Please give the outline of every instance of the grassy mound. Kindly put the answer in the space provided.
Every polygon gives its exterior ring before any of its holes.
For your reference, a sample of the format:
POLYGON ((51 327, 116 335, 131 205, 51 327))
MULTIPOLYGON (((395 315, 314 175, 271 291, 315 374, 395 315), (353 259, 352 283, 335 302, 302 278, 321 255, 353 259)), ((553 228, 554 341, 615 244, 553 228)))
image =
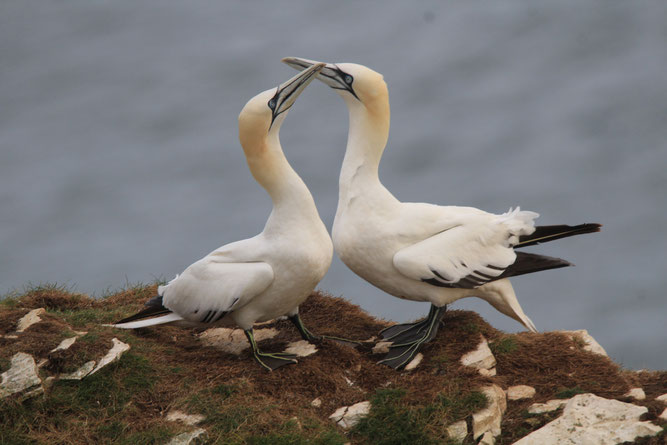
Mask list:
MULTIPOLYGON (((8 369, 11 355, 20 351, 49 362, 39 370, 42 378, 71 371, 88 360, 101 357, 111 346, 114 337, 132 346, 120 361, 81 381, 56 380, 43 396, 21 402, 17 397, 0 400, 0 444, 47 443, 62 444, 105 443, 133 444, 166 443, 171 437, 194 428, 164 419, 171 409, 206 416, 200 426, 206 429, 212 443, 235 444, 428 444, 451 443, 444 428, 454 421, 468 418, 486 405, 486 397, 477 390, 490 382, 504 387, 526 383, 538 391, 533 399, 508 403, 498 444, 509 444, 549 421, 554 415, 528 416, 528 405, 585 391, 620 400, 631 387, 642 386, 647 394, 647 402, 634 402, 648 406, 647 420, 655 420, 663 408, 653 397, 667 392, 667 372, 637 373, 623 370, 607 358, 586 352, 579 343, 560 333, 524 333, 508 335, 493 328, 474 312, 449 310, 437 338, 423 348, 424 359, 416 371, 399 373, 376 363, 380 356, 372 355, 370 343, 356 349, 326 341, 316 354, 300 359, 298 364, 269 373, 254 363, 248 349, 237 356, 202 345, 197 331, 168 326, 126 331, 101 326, 136 312, 156 291, 156 285, 131 287, 97 300, 56 286, 39 287, 0 301, 0 373, 8 369), (497 360, 497 377, 482 377, 475 370, 461 366, 458 358, 477 347, 480 334, 486 336, 497 360), (353 404, 370 399, 373 407, 369 416, 347 432, 337 428, 328 417, 340 406, 353 404), (41 306, 48 311, 41 320, 16 338, 5 337, 15 330, 17 320, 30 310, 41 306), (49 353, 62 339, 85 332, 69 350, 49 353), (310 404, 317 397, 323 402, 318 408, 310 404)), ((299 309, 305 324, 315 333, 368 340, 389 323, 372 317, 345 300, 317 292, 299 309)), ((274 352, 301 338, 290 322, 278 321, 267 325, 279 330, 279 336, 260 342, 261 349, 274 352)), ((639 443, 653 444, 664 443, 665 433, 639 443)))

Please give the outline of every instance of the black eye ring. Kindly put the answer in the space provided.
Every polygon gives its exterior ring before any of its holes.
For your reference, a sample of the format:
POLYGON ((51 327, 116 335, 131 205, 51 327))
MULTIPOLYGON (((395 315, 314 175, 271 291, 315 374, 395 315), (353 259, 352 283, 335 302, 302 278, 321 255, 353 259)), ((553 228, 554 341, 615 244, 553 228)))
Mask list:
POLYGON ((268 103, 269 108, 273 110, 275 109, 276 105, 276 101, 273 97, 268 103))
POLYGON ((351 85, 353 81, 353 77, 350 75, 345 73, 344 80, 347 85, 351 85))

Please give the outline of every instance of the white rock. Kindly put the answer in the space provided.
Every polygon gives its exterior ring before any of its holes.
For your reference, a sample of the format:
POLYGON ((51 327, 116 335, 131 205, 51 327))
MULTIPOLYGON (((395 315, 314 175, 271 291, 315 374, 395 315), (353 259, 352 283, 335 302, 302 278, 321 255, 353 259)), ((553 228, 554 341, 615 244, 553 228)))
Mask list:
POLYGON ((298 357, 305 357, 313 354, 317 352, 317 348, 312 344, 304 340, 299 340, 301 341, 292 342, 288 344, 284 352, 295 355, 298 357))
POLYGON ((345 429, 348 429, 354 426, 360 420, 368 415, 371 405, 369 401, 363 401, 365 402, 360 402, 351 406, 344 406, 337 409, 329 418, 331 419, 341 427, 345 429))
POLYGON ((171 421, 173 422, 178 421, 191 426, 198 424, 205 420, 205 416, 201 415, 195 415, 197 414, 190 415, 186 413, 179 410, 172 410, 167 414, 166 419, 167 421, 171 421))
POLYGON ((550 400, 545 403, 533 403, 528 409, 529 414, 538 414, 550 412, 554 411, 566 405, 566 403, 571 399, 553 399, 555 400, 550 400))
POLYGON ((311 406, 316 407, 314 408, 319 408, 322 404, 322 402, 320 398, 315 398, 315 399, 311 401, 311 406))
POLYGON ((517 385, 508 388, 506 392, 508 400, 519 400, 526 399, 534 397, 536 391, 533 387, 526 385, 517 385))
POLYGON ((41 384, 41 380, 38 375, 38 369, 32 356, 23 352, 19 352, 12 356, 10 368, 0 375, 1 379, 0 384, 0 399, 32 388, 41 384))
MULTIPOLYGON (((244 350, 251 347, 242 329, 218 328, 213 328, 205 331, 198 336, 205 346, 210 346, 228 353, 238 355, 244 350)), ((275 328, 266 328, 264 329, 254 329, 254 335, 255 339, 258 343, 263 340, 272 338, 279 334, 275 328)))
POLYGON ((585 350, 599 355, 608 356, 606 352, 602 346, 585 330, 575 330, 573 331, 556 331, 564 334, 569 336, 571 338, 577 338, 581 340, 584 344, 583 349, 585 350))
POLYGON ((480 369, 478 370, 479 374, 483 376, 490 377, 497 375, 497 371, 495 367, 494 368, 488 369, 480 369))
POLYGON ((667 421, 667 408, 665 408, 661 414, 659 416, 660 419, 665 420, 667 421))
POLYGON ((392 343, 393 342, 385 341, 379 341, 372 349, 372 353, 375 354, 385 354, 389 352, 389 347, 392 343))
POLYGON ((494 384, 481 388, 481 391, 487 396, 488 402, 487 407, 473 414, 472 426, 473 430, 473 438, 476 439, 483 435, 488 431, 494 436, 501 435, 501 426, 502 416, 507 408, 507 404, 505 392, 498 386, 494 384))
POLYGON ((513 445, 532 445, 587 444, 610 445, 634 440, 638 437, 657 435, 663 429, 647 421, 643 422, 639 421, 639 417, 649 410, 645 407, 641 407, 631 404, 599 397, 592 394, 582 394, 574 397, 567 402, 562 416, 518 441, 513 445))
POLYGON ((495 438, 493 434, 489 431, 485 433, 484 433, 482 437, 478 443, 478 445, 494 445, 495 443, 495 438))
POLYGON ((460 441, 464 440, 468 433, 466 420, 462 420, 449 425, 446 429, 449 438, 454 439, 460 441))
POLYGON ((113 346, 107 353, 103 358, 98 361, 96 367, 87 375, 92 375, 100 370, 104 367, 116 361, 120 360, 123 353, 130 349, 130 345, 122 342, 116 338, 112 338, 113 346))
POLYGON ((667 405, 667 393, 665 394, 664 394, 655 398, 655 400, 662 402, 667 405))
POLYGON ((635 398, 633 399, 637 400, 644 400, 646 397, 644 390, 641 388, 631 388, 623 397, 635 398))
MULTIPOLYGON (((465 366, 471 366, 480 370, 490 370, 494 368, 496 364, 496 360, 491 351, 485 338, 480 335, 481 340, 477 348, 477 349, 466 354, 461 357, 460 362, 465 366)), ((489 373, 484 374, 489 376, 489 373)), ((495 373, 491 374, 495 376, 495 373)))
POLYGON ((407 371, 411 371, 413 370, 420 364, 423 359, 423 355, 422 353, 418 353, 405 367, 404 369, 407 371))
POLYGON ((90 361, 85 363, 77 370, 71 373, 63 374, 59 375, 61 380, 80 380, 84 377, 90 374, 95 367, 96 363, 95 361, 90 361))
POLYGON ((44 308, 39 308, 33 310, 29 312, 23 317, 18 321, 16 332, 23 332, 31 326, 41 321, 40 315, 44 314, 46 312, 44 308))
POLYGON ((76 337, 70 337, 65 339, 60 342, 61 343, 49 352, 55 352, 61 350, 65 350, 72 346, 76 341, 78 337, 74 336, 76 337))
POLYGON ((205 429, 200 428, 190 432, 182 433, 176 436, 170 441, 166 445, 202 445, 208 442, 208 435, 205 429))

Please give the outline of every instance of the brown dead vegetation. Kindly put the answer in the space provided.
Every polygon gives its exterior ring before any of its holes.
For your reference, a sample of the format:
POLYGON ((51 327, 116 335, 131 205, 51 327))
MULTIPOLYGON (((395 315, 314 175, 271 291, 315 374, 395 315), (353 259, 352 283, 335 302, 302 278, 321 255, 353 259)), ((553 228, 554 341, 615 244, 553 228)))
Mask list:
MULTIPOLYGON (((242 443, 249 434, 262 435, 271 433, 294 416, 321 429, 333 428, 328 416, 339 407, 367 400, 380 388, 401 388, 406 390, 404 403, 414 406, 431 404, 440 396, 467 394, 486 384, 495 383, 504 388, 519 384, 534 386, 537 392, 532 400, 509 402, 498 444, 510 443, 547 422, 549 415, 531 419, 525 412, 530 404, 556 398, 568 391, 591 392, 603 397, 620 399, 632 386, 642 386, 647 394, 647 402, 634 402, 649 407, 648 420, 655 420, 662 410, 653 398, 667 391, 667 372, 636 373, 623 370, 609 359, 583 350, 581 345, 564 335, 556 333, 524 333, 509 335, 495 329, 474 312, 451 310, 447 312, 437 338, 422 348, 424 358, 420 366, 412 372, 398 372, 376 363, 381 357, 371 353, 372 341, 353 349, 326 339, 318 345, 318 353, 298 360, 299 364, 267 372, 254 362, 248 349, 237 356, 202 345, 196 330, 168 326, 126 331, 100 326, 99 319, 108 321, 136 312, 157 291, 155 285, 128 289, 99 300, 57 289, 39 290, 26 293, 11 307, 0 307, 0 334, 12 333, 19 318, 32 308, 45 307, 49 312, 42 316, 43 321, 31 327, 17 339, 0 338, 0 359, 7 359, 20 350, 51 361, 42 371, 51 374, 70 371, 89 360, 100 358, 111 346, 111 338, 116 337, 132 345, 131 356, 140 358, 142 376, 133 375, 130 366, 109 371, 125 375, 122 379, 146 378, 146 390, 135 392, 123 410, 124 434, 136 434, 157 429, 171 432, 188 429, 166 423, 164 417, 170 409, 180 409, 192 414, 204 414, 210 419, 203 424, 215 441, 230 438, 228 443, 242 443), (461 356, 477 347, 481 335, 487 338, 497 359, 497 377, 483 377, 474 369, 463 367, 459 361, 461 356), (75 334, 72 329, 89 331, 68 350, 48 354, 62 339, 75 334), (239 423, 223 428, 213 421, 221 416, 239 416, 239 423), (94 323, 80 315, 95 311, 94 323), (310 406, 314 398, 321 398, 321 407, 310 406)), ((299 308, 303 321, 312 332, 361 340, 373 339, 388 322, 374 318, 343 299, 316 292, 299 308)), ((39 425, 31 425, 29 437, 39 442, 58 441, 65 443, 104 442, 102 434, 84 433, 76 417, 55 427, 45 416, 39 425)), ((281 351, 288 342, 302 339, 289 321, 276 321, 266 326, 278 328, 279 336, 259 343, 264 351, 281 351)), ((105 418, 88 418, 85 428, 91 431, 103 431, 105 418)))

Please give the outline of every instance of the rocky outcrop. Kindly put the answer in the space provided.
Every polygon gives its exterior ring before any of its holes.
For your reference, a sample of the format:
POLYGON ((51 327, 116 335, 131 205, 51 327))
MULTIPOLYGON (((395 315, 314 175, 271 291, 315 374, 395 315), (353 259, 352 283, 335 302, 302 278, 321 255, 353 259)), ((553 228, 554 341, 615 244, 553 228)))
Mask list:
POLYGON ((168 442, 167 445, 203 445, 208 443, 208 435, 206 430, 200 428, 190 432, 181 433, 168 442))
POLYGON ((31 326, 41 321, 40 315, 42 315, 46 312, 44 308, 39 308, 30 311, 18 321, 17 326, 16 333, 22 333, 31 326))
POLYGON ((42 382, 38 374, 38 369, 34 359, 31 355, 20 352, 14 355, 11 359, 11 365, 8 371, 1 374, 0 389, 0 399, 15 394, 25 392, 24 396, 32 396, 43 392, 42 382))
POLYGON ((655 435, 662 431, 660 427, 646 421, 639 421, 640 416, 648 411, 647 408, 614 400, 607 399, 590 394, 582 394, 574 397, 566 403, 562 416, 516 442, 515 445, 556 445, 569 443, 594 444, 606 445, 632 441, 639 437, 655 435))
POLYGON ((510 387, 506 390, 507 398, 508 400, 513 401, 527 399, 534 397, 536 391, 533 387, 525 385, 518 385, 510 387))
MULTIPOLYGON (((213 347, 228 353, 238 355, 244 350, 251 347, 242 329, 220 328, 212 328, 201 333, 199 337, 204 345, 213 347)), ((257 342, 275 337, 278 333, 277 329, 270 328, 254 329, 254 337, 257 342)))
POLYGON ((502 417, 507 407, 506 396, 504 391, 499 386, 492 384, 481 389, 487 398, 487 407, 473 414, 472 422, 473 436, 476 439, 489 432, 495 437, 501 434, 501 427, 502 417))
POLYGON ((528 414, 539 414, 551 412, 555 411, 559 409, 564 406, 570 399, 553 399, 555 400, 550 400, 544 403, 535 403, 531 405, 528 409, 528 414))
POLYGON ((608 356, 608 355, 602 346, 589 334, 587 330, 583 330, 565 331, 556 331, 568 336, 574 340, 582 342, 584 351, 585 350, 599 355, 608 356))
POLYGON ((371 404, 369 401, 365 401, 349 406, 344 406, 337 409, 329 418, 342 428, 347 429, 351 428, 359 422, 363 418, 367 416, 371 408, 371 404))
POLYGON ((466 354, 461 357, 460 361, 462 365, 473 367, 479 370, 479 374, 487 376, 496 376, 495 364, 496 366, 496 360, 490 349, 487 341, 484 336, 480 336, 480 342, 477 349, 466 354))
POLYGON ((177 410, 171 410, 165 418, 167 421, 176 422, 180 422, 191 426, 196 425, 200 423, 206 419, 203 415, 190 414, 177 410))

